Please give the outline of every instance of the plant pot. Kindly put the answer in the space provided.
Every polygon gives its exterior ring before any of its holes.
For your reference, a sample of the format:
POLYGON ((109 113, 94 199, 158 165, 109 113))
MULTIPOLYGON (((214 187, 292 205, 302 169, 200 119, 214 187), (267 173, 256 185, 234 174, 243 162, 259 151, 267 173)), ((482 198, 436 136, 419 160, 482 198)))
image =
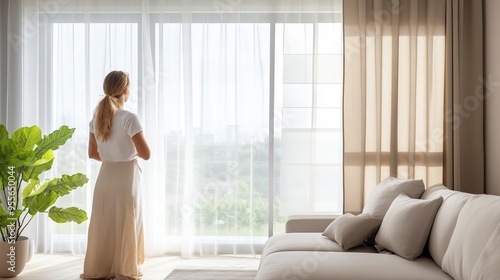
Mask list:
POLYGON ((6 242, 0 241, 0 277, 8 278, 15 277, 22 272, 24 268, 28 258, 30 242, 27 237, 21 236, 18 241, 12 244, 6 242))
POLYGON ((27 261, 25 262, 29 263, 31 260, 34 254, 36 247, 36 246, 35 242, 33 238, 29 239, 29 247, 27 261))

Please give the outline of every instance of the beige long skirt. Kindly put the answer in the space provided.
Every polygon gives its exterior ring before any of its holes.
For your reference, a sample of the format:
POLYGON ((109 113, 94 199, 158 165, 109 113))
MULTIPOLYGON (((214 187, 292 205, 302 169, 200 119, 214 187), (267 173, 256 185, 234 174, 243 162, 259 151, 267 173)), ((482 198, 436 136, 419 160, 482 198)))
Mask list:
POLYGON ((144 261, 144 244, 140 187, 140 169, 136 160, 121 163, 103 162, 95 185, 92 210, 88 233, 88 240, 83 273, 80 277, 87 279, 139 279, 142 275, 140 268, 144 261))

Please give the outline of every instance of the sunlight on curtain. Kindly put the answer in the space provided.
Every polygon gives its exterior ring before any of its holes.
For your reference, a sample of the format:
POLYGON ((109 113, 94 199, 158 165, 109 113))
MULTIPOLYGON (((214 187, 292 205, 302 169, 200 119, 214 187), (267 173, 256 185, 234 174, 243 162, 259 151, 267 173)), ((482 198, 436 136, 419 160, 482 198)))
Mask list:
MULTIPOLYGON (((163 120, 154 128, 160 138, 156 143, 163 146, 164 169, 160 171, 165 181, 166 200, 161 210, 166 214, 164 232, 168 236, 166 242, 168 252, 211 254, 230 251, 252 253, 252 243, 262 244, 266 239, 267 213, 268 139, 264 137, 268 130, 269 74, 269 24, 249 23, 159 23, 155 24, 155 67, 158 71, 158 84, 154 95, 149 96, 158 107, 159 118, 163 120)), ((156 113, 147 110, 146 115, 156 113)))
POLYGON ((347 1, 344 7, 345 55, 344 114, 345 164, 344 162, 345 212, 360 212, 366 199, 381 180, 389 176, 422 179, 427 187, 443 182, 445 110, 446 52, 445 44, 446 8, 447 2, 443 0, 402 0, 398 1, 386 0, 379 1, 364 0, 360 1, 347 1))
MULTIPOLYGON (((299 211, 303 213, 338 212, 342 207, 342 153, 341 130, 342 62, 341 1, 189 1, 57 1, 24 0, 10 3, 9 11, 19 11, 22 20, 8 19, 18 24, 24 39, 20 41, 22 74, 11 87, 20 86, 22 94, 9 98, 8 102, 21 108, 17 114, 12 109, 5 117, 9 125, 18 125, 17 118, 24 125, 38 124, 44 132, 66 125, 77 128, 73 137, 57 154, 52 175, 75 172, 85 173, 90 179, 87 186, 58 201, 59 206, 76 206, 90 211, 94 185, 100 165, 87 157, 88 125, 98 101, 103 97, 102 80, 110 70, 123 70, 131 76, 131 97, 125 108, 139 115, 153 154, 148 162, 141 161, 146 250, 148 256, 172 253, 183 255, 258 254, 269 235, 284 232, 285 215, 299 211)), ((26 232, 36 240, 38 252, 60 252, 85 253, 87 224, 56 224, 40 214, 26 232)))

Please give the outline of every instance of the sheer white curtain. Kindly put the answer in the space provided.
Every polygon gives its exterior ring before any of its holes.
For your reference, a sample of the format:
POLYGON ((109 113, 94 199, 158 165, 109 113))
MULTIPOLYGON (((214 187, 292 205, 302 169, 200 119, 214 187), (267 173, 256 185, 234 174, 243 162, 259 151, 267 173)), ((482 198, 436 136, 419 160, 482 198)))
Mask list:
MULTIPOLYGON (((155 24, 155 49, 153 61, 157 83, 153 94, 146 96, 146 101, 155 104, 154 108, 147 105, 145 114, 147 131, 154 131, 155 146, 153 150, 162 156, 161 164, 152 162, 147 164, 145 178, 153 178, 147 185, 155 185, 165 196, 160 209, 165 224, 164 231, 168 238, 163 251, 181 251, 184 256, 194 252, 204 254, 242 252, 251 253, 254 244, 261 244, 266 237, 267 219, 268 138, 264 137, 268 130, 269 74, 269 25, 256 23, 214 23, 190 14, 181 16, 182 23, 171 23, 169 16, 160 16, 155 24), (153 171, 151 165, 155 165, 156 176, 147 176, 148 172, 153 171)), ((157 208, 149 210, 157 212, 157 208)))
POLYGON ((342 162, 342 104, 343 54, 341 13, 336 13, 325 22, 318 18, 312 21, 304 20, 300 23, 276 24, 276 58, 278 67, 276 77, 277 112, 282 112, 282 127, 276 131, 281 141, 280 184, 280 194, 281 208, 284 215, 299 214, 316 214, 320 213, 335 214, 342 214, 343 187, 342 162))
MULTIPOLYGON (((40 125, 44 134, 65 124, 77 128, 73 138, 57 153, 53 174, 83 172, 91 179, 85 187, 59 201, 60 205, 74 205, 90 211, 94 184, 100 164, 87 158, 88 125, 94 108, 102 96, 102 80, 106 73, 116 69, 128 72, 131 78, 131 97, 125 108, 139 114, 153 153, 149 162, 141 162, 146 244, 146 252, 149 256, 179 252, 182 256, 228 253, 258 253, 269 235, 283 231, 283 215, 298 210, 302 212, 334 212, 341 208, 341 181, 340 166, 341 34, 340 1, 115 1, 26 0, 2 2, 2 37, 14 36, 9 42, 1 44, 2 63, 2 93, 1 120, 11 130, 23 125, 40 125)), ((40 214, 31 225, 27 234, 36 240, 38 251, 84 253, 87 224, 56 224, 40 214)))

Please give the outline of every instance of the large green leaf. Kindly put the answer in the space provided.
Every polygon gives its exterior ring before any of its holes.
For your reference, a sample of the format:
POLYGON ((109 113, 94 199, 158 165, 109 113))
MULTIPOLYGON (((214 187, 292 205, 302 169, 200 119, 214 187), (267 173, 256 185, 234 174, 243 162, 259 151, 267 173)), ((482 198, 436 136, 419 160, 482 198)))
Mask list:
MULTIPOLYGON (((15 177, 14 182, 18 183, 18 179, 23 173, 26 169, 25 165, 31 163, 34 153, 32 150, 23 147, 12 150, 11 153, 7 157, 5 161, 0 164, 2 170, 6 170, 0 174, 1 178, 2 176, 4 182, 8 182, 7 178, 11 175, 15 177), (7 170, 12 171, 12 174, 9 174, 6 172, 7 170)), ((6 150, 8 148, 6 144, 6 150)), ((12 181, 12 179, 9 180, 12 181)))
POLYGON ((13 150, 11 154, 7 157, 7 161, 6 163, 7 165, 16 167, 16 168, 25 166, 31 164, 33 161, 34 154, 35 154, 33 150, 22 147, 23 148, 18 148, 13 150))
POLYGON ((15 131, 12 135, 12 139, 18 148, 19 147, 23 147, 27 149, 32 150, 37 143, 41 141, 41 131, 39 127, 37 126, 32 126, 30 127, 22 127, 15 131))
MULTIPOLYGON (((22 193, 23 201, 23 206, 25 206, 26 208, 25 202, 28 197, 37 195, 41 193, 46 189, 48 185, 51 180, 46 180, 41 183, 38 179, 31 179, 28 183, 24 188, 22 193)), ((56 179, 51 179, 54 180, 58 180, 56 179)))
POLYGON ((24 166, 34 167, 44 165, 49 162, 53 160, 55 158, 52 150, 49 149, 40 159, 38 159, 32 163, 28 163, 24 166))
POLYGON ((74 132, 75 128, 70 129, 68 126, 62 126, 58 129, 49 134, 44 136, 41 141, 37 145, 35 151, 36 155, 35 156, 36 159, 40 158, 43 155, 49 150, 57 150, 60 146, 65 144, 67 140, 71 138, 74 132))
MULTIPOLYGON (((0 207, 0 216, 3 215, 7 215, 6 211, 5 211, 4 207, 0 207)), ((2 201, 0 199, 0 205, 3 205, 2 201)))
POLYGON ((26 183, 29 179, 38 179, 38 176, 43 172, 51 169, 53 163, 54 157, 52 150, 49 149, 42 157, 34 162, 25 164, 26 168, 23 172, 23 179, 26 183))
POLYGON ((70 176, 68 175, 64 175, 60 178, 55 181, 51 181, 48 186, 47 190, 53 191, 60 196, 63 196, 68 194, 73 190, 77 188, 82 186, 88 182, 88 178, 84 175, 80 173, 77 173, 70 176))
POLYGON ((4 140, 8 139, 8 132, 6 128, 3 124, 0 124, 0 142, 4 141, 4 140))
MULTIPOLYGON (((6 214, 0 214, 0 228, 2 228, 2 229, 7 227, 8 225, 12 223, 12 220, 7 219, 10 217, 10 216, 6 214)), ((2 208, 1 206, 0 208, 2 208)))
POLYGON ((23 199, 22 203, 24 207, 26 207, 30 206, 29 203, 34 199, 31 197, 37 196, 46 191, 48 186, 52 183, 52 184, 56 183, 60 179, 56 178, 54 178, 50 180, 45 180, 41 182, 37 179, 31 179, 28 183, 24 188, 22 194, 23 199))
POLYGON ((88 218, 85 211, 75 207, 63 208, 59 208, 55 206, 49 210, 49 217, 54 221, 58 223, 64 223, 73 221, 79 224, 87 220, 88 218))
POLYGON ((8 158, 12 153, 15 147, 13 141, 10 139, 6 139, 1 141, 0 142, 0 164, 6 164, 8 158))
POLYGON ((7 173, 3 172, 1 173, 0 174, 0 190, 3 190, 6 186, 8 182, 8 177, 9 175, 7 173), (3 182, 5 181, 5 186, 3 182))
MULTIPOLYGON (((9 166, 7 163, 7 159, 12 152, 12 150, 10 147, 10 143, 8 142, 13 142, 9 139, 2 141, 0 141, 0 169, 4 172, 0 172, 0 180, 7 183, 9 174, 8 174, 4 171, 8 170, 9 166)), ((2 184, 0 184, 0 189, 3 189, 4 186, 2 182, 2 184)))
POLYGON ((23 205, 25 204, 28 209, 28 213, 33 216, 34 215, 38 212, 44 212, 51 206, 55 203, 59 196, 54 192, 52 191, 45 191, 37 195, 28 197, 24 203, 23 201, 23 205))

